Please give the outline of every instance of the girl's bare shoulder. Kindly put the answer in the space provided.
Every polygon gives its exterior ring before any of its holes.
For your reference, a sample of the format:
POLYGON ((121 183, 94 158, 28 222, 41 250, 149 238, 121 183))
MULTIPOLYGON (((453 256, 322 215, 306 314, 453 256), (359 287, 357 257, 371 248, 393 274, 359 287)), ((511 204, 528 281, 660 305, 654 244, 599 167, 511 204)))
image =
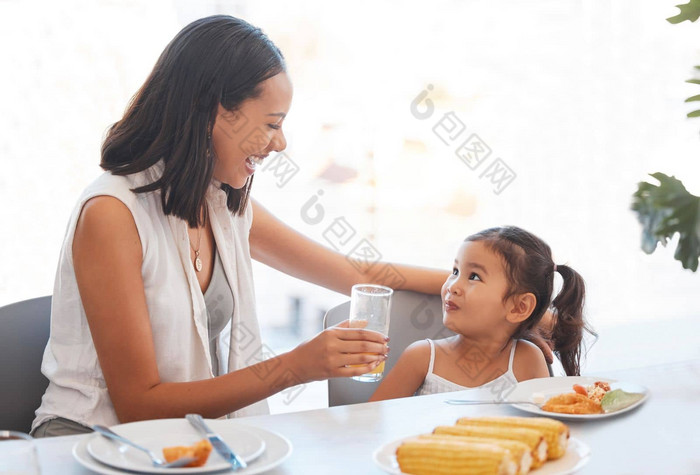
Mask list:
POLYGON ((402 355, 409 359, 413 361, 419 361, 426 358, 429 359, 430 351, 430 345, 427 340, 423 339, 424 340, 419 340, 412 343, 405 349, 402 355))

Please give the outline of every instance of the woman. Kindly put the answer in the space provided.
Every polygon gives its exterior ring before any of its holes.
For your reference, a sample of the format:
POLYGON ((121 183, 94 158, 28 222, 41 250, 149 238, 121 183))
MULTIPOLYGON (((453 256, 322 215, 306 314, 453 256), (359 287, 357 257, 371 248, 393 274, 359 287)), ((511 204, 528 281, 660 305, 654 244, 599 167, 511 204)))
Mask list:
MULTIPOLYGON (((210 418, 265 414, 267 397, 292 385, 334 377, 346 377, 367 373, 383 361, 388 350, 385 339, 377 333, 340 326, 328 329, 291 351, 261 363, 261 343, 254 302, 251 257, 288 274, 348 295, 352 284, 374 280, 356 269, 343 257, 290 230, 250 197, 254 171, 269 153, 285 150, 286 142, 282 128, 292 100, 292 88, 281 53, 260 30, 237 18, 214 16, 195 21, 183 29, 166 48, 122 119, 108 131, 102 150, 101 166, 107 171, 82 194, 70 220, 62 250, 54 291, 50 337, 41 369, 50 381, 32 428, 37 437, 90 431, 89 425, 183 416, 195 412, 210 418), (221 331, 230 323, 230 348, 217 345, 221 331)), ((397 265, 406 282, 404 288, 437 294, 448 273, 397 265)))

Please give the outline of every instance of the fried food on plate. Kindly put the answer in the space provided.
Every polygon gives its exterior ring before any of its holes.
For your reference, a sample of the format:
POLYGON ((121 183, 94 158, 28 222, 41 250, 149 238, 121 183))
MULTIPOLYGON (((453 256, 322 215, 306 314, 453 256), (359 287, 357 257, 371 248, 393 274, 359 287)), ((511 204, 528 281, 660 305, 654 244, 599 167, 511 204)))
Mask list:
POLYGON ((196 467, 203 466, 206 462, 213 448, 209 440, 204 439, 191 446, 181 446, 167 447, 163 449, 163 454, 166 461, 171 462, 186 456, 195 458, 197 459, 184 467, 196 467))
POLYGON ((603 413, 601 405, 597 402, 584 395, 575 392, 557 395, 552 397, 542 406, 542 410, 550 412, 573 414, 599 414, 603 413))

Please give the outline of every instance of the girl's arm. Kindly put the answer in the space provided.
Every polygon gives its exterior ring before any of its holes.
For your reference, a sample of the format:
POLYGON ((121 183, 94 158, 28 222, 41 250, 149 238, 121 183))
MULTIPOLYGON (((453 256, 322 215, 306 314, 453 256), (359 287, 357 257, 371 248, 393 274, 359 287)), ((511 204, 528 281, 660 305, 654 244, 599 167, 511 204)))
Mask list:
POLYGON ((142 251, 139 235, 131 213, 121 201, 109 196, 100 196, 87 201, 79 218, 72 247, 76 278, 91 334, 110 397, 120 422, 159 418, 182 417, 188 413, 201 413, 204 417, 217 418, 261 400, 281 390, 307 381, 364 374, 375 368, 384 358, 379 356, 387 353, 386 343, 380 334, 366 330, 332 327, 291 351, 252 366, 214 378, 191 382, 165 383, 160 380, 141 271, 142 251), (257 374, 272 372, 262 380, 257 374), (358 367, 345 367, 353 364, 362 364, 358 367))
POLYGON ((425 340, 421 340, 411 344, 403 353, 392 369, 384 378, 372 396, 368 401, 377 401, 412 396, 421 385, 426 377, 429 365, 430 355, 430 350, 429 343, 425 340))
POLYGON ((395 289, 412 290, 428 294, 438 294, 449 273, 445 271, 398 264, 391 264, 400 278, 391 277, 391 273, 385 273, 387 263, 377 262, 368 271, 362 272, 349 262, 346 255, 332 250, 304 236, 279 220, 255 200, 251 200, 253 208, 253 220, 250 236, 251 254, 253 258, 284 273, 344 294, 349 295, 353 284, 360 283, 372 283, 390 286, 395 289))
POLYGON ((526 340, 518 340, 514 357, 513 366, 513 372, 518 382, 536 378, 549 377, 549 373, 546 360, 540 348, 534 344, 526 340))

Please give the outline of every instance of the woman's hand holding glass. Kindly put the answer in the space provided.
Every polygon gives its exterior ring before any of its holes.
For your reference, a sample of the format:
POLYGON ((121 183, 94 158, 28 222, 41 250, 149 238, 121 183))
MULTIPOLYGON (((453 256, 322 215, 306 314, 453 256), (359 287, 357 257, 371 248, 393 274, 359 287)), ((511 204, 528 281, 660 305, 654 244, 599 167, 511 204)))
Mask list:
POLYGON ((348 377, 357 376, 370 372, 386 360, 389 349, 387 345, 388 339, 379 332, 357 328, 349 328, 349 321, 346 320, 321 332, 312 339, 300 345, 291 352, 294 356, 291 360, 294 367, 293 371, 302 381, 311 381, 322 380, 334 377, 348 377))

